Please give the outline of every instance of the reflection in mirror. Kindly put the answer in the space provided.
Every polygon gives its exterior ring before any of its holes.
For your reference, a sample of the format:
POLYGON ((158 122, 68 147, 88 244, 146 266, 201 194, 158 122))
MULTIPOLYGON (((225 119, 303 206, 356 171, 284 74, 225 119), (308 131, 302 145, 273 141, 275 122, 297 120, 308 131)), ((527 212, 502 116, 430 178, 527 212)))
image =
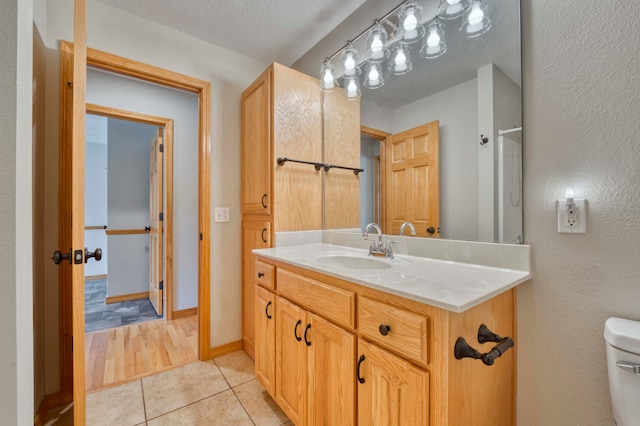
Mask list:
MULTIPOLYGON (((508 131, 521 127, 520 20, 519 2, 515 0, 453 1, 411 0, 400 4, 378 24, 387 34, 381 37, 373 37, 366 27, 350 28, 348 37, 356 37, 349 46, 357 51, 357 75, 361 96, 350 101, 349 78, 345 78, 344 49, 340 48, 329 60, 337 87, 324 92, 324 161, 366 169, 359 177, 325 172, 324 229, 360 229, 370 222, 378 222, 386 234, 398 234, 403 223, 408 220, 415 226, 418 236, 465 240, 513 243, 522 243, 522 146, 521 131, 508 131), (443 15, 451 4, 461 4, 467 13, 452 19, 444 19, 443 15), (418 19, 416 24, 405 25, 408 14, 418 19), (481 6, 482 17, 472 8, 481 6), (375 55, 382 59, 369 61, 375 55)), ((353 14, 364 14, 371 3, 380 8, 378 0, 369 0, 353 14)))

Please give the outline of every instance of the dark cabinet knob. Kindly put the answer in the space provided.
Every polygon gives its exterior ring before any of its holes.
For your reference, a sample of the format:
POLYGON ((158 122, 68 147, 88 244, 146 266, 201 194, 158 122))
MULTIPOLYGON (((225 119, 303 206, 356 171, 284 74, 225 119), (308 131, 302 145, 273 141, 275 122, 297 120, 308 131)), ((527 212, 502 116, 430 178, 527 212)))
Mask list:
POLYGON ((381 335, 386 336, 387 336, 390 331, 390 326, 385 324, 381 324, 379 327, 379 331, 381 335))
POLYGON ((435 228, 434 227, 430 227, 426 229, 427 233, 432 234, 436 233, 435 232, 435 228))
POLYGON ((262 278, 264 277, 264 273, 262 272, 258 272, 257 276, 259 277, 257 278, 262 278))

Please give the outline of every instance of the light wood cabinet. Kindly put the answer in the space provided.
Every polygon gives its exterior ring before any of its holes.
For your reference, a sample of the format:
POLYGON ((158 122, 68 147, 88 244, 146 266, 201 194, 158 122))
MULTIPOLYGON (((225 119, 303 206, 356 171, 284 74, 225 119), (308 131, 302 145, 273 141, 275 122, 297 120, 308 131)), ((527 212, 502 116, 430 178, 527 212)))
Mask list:
POLYGON ((478 343, 478 327, 483 324, 502 336, 515 337, 515 289, 510 290, 462 313, 455 313, 299 267, 258 257, 260 271, 272 265, 275 281, 257 282, 260 303, 256 305, 257 323, 260 330, 268 330, 268 326, 262 324, 266 304, 275 293, 275 343, 270 346, 262 341, 274 335, 261 331, 257 343, 257 360, 264 356, 260 346, 265 345, 265 352, 275 351, 275 390, 271 394, 295 425, 350 425, 491 426, 511 426, 515 424, 515 348, 505 352, 491 367, 471 358, 455 359, 453 349, 457 338, 462 337, 480 352, 488 352, 495 343, 478 343), (262 287, 273 285, 273 293, 262 287))
POLYGON ((429 424, 429 404, 424 402, 429 401, 429 375, 427 371, 417 368, 409 362, 361 339, 358 343, 359 352, 358 373, 360 384, 358 390, 358 424, 370 426, 423 426, 429 424))
POLYGON ((243 250, 242 265, 243 269, 242 274, 243 278, 242 295, 243 304, 242 311, 243 347, 250 357, 254 358, 255 336, 255 293, 257 276, 255 272, 256 258, 252 251, 253 249, 266 248, 270 247, 271 235, 271 221, 245 220, 242 224, 242 244, 243 250))
POLYGON ((322 128, 321 93, 317 79, 281 65, 274 63, 243 92, 241 101, 242 109, 242 155, 242 205, 243 223, 268 222, 267 242, 255 240, 256 234, 243 236, 243 345, 247 353, 253 358, 255 334, 254 324, 255 280, 253 267, 255 258, 250 251, 255 248, 271 247, 275 232, 288 231, 317 230, 322 228, 322 171, 308 165, 288 162, 280 166, 276 160, 281 157, 317 162, 322 162, 322 128))
POLYGON ((256 320, 255 341, 255 372, 257 378, 271 396, 275 394, 275 348, 276 340, 275 317, 276 313, 275 300, 275 295, 271 292, 258 286, 256 289, 256 297, 255 316, 256 320))

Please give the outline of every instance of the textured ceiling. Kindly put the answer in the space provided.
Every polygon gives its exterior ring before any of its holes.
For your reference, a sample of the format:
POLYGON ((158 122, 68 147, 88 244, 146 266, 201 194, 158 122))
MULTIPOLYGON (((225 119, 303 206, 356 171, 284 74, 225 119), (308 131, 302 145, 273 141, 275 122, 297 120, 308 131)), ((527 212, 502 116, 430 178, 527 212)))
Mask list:
POLYGON ((101 2, 214 44, 266 63, 275 61, 289 66, 312 47, 345 18, 362 4, 365 0, 162 0, 98 0, 101 2))

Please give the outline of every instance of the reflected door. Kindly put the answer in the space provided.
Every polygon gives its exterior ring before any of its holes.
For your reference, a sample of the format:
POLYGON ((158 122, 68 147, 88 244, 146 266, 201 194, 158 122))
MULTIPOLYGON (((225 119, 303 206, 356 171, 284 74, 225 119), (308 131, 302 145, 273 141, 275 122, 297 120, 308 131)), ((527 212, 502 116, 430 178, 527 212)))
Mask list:
POLYGON ((435 121, 395 134, 387 139, 386 150, 386 182, 385 205, 386 222, 385 233, 398 235, 402 223, 409 221, 413 223, 416 229, 416 236, 439 238, 439 121, 435 121))
POLYGON ((163 267, 162 260, 162 240, 163 230, 161 218, 163 198, 162 179, 163 168, 162 165, 162 154, 161 150, 162 142, 162 129, 158 129, 150 144, 150 175, 149 184, 150 192, 149 196, 150 204, 149 259, 149 299, 158 315, 162 315, 163 311, 163 297, 162 272, 163 267))

